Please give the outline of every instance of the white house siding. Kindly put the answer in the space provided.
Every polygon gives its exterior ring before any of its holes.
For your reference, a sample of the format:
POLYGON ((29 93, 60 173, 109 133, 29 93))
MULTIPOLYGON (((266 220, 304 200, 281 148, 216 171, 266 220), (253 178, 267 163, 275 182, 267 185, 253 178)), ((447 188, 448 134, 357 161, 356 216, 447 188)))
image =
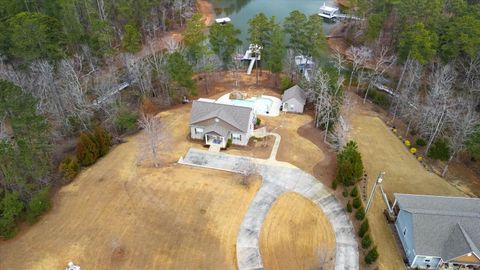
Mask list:
MULTIPOLYGON (((254 121, 252 118, 252 122, 249 126, 248 132, 247 133, 236 130, 231 130, 228 138, 224 138, 226 142, 230 137, 232 140, 232 144, 239 145, 247 145, 249 140, 251 137, 253 133, 254 126, 253 121, 254 121), (233 139, 233 134, 237 134, 241 136, 241 140, 233 139)), ((190 128, 190 132, 192 140, 193 139, 204 140, 205 133, 197 134, 195 131, 196 128, 202 128, 205 132, 208 128, 208 126, 191 125, 190 128)))
POLYGON ((296 99, 294 98, 292 98, 288 100, 283 102, 283 111, 289 112, 302 113, 303 113, 304 109, 304 104, 300 102, 296 99), (293 105, 293 109, 292 110, 291 105, 293 105))
POLYGON ((232 133, 231 133, 230 137, 232 140, 232 144, 241 145, 247 145, 249 140, 251 136, 246 133, 234 132, 232 133), (235 135, 240 135, 241 139, 240 140, 236 139, 234 139, 235 135))
POLYGON ((191 138, 194 139, 199 139, 203 140, 204 138, 204 133, 198 134, 196 134, 195 129, 196 128, 202 128, 204 127, 196 126, 192 126, 190 127, 191 131, 191 138))

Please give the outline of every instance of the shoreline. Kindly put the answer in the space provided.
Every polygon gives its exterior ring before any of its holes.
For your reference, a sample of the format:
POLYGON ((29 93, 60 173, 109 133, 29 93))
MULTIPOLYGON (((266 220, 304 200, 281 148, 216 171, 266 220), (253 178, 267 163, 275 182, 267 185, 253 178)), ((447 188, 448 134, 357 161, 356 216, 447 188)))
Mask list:
POLYGON ((349 0, 336 0, 337 5, 339 5, 345 8, 350 8, 351 6, 351 2, 350 4, 349 0))

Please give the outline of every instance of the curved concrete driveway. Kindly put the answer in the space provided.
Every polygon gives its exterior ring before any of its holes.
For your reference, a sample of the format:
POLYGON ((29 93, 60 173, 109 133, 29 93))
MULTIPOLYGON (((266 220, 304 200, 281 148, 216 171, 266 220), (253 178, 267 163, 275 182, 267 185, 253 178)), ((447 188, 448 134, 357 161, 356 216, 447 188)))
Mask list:
POLYGON ((348 269, 355 270, 359 268, 358 261, 358 248, 355 238, 354 229, 343 208, 325 186, 317 181, 313 176, 288 163, 269 160, 265 160, 205 151, 191 148, 184 158, 179 159, 179 163, 184 164, 241 173, 242 169, 246 167, 248 163, 255 163, 258 172, 263 178, 263 183, 253 200, 242 222, 237 239, 237 261, 239 270, 254 269, 263 269, 263 265, 259 247, 259 240, 261 227, 269 210, 277 198, 284 192, 295 192, 309 199, 322 209, 327 216, 335 232, 336 240, 336 250, 335 269, 348 269))

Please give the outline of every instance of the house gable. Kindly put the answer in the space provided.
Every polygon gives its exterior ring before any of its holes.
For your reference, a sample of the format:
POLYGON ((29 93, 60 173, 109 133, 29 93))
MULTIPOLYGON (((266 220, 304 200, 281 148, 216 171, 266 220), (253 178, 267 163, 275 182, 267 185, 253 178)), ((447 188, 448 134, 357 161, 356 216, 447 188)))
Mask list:
POLYGON ((237 132, 243 132, 243 131, 239 129, 225 121, 214 117, 214 118, 209 119, 192 124, 192 126, 207 128, 210 127, 217 125, 218 125, 230 131, 237 132), (217 121, 216 119, 218 119, 218 123, 217 121))
POLYGON ((469 263, 480 264, 480 259, 476 254, 472 252, 473 253, 468 253, 458 257, 454 258, 448 261, 453 262, 458 262, 469 263))

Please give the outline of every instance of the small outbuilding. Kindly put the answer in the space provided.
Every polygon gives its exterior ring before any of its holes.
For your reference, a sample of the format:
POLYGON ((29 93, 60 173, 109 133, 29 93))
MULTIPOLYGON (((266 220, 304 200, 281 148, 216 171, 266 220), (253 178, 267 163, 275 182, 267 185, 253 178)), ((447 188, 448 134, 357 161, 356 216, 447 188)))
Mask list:
POLYGON ((305 104, 306 104, 307 96, 304 90, 297 85, 294 86, 286 90, 285 91, 282 97, 282 111, 288 112, 303 113, 305 104))

